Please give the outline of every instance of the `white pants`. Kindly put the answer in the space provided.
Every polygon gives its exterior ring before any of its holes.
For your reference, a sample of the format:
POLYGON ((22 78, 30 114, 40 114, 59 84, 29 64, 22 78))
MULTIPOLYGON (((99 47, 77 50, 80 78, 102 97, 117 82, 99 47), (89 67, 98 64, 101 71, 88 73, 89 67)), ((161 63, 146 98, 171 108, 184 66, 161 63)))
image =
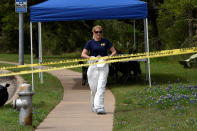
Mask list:
POLYGON ((94 109, 103 108, 104 108, 104 101, 105 89, 107 81, 108 74, 109 72, 109 68, 108 64, 106 64, 102 67, 98 67, 98 65, 93 65, 89 66, 87 73, 89 86, 91 90, 91 101, 94 106, 94 109))

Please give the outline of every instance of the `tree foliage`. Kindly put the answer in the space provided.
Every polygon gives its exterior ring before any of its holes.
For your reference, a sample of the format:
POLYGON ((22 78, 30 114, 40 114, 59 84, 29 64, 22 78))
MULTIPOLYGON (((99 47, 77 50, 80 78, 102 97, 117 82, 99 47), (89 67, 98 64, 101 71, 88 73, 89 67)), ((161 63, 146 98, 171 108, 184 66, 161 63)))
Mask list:
MULTIPOLYGON (((197 46, 197 19, 197 0, 143 0, 148 2, 149 24, 150 50, 155 50, 184 47, 193 46, 197 46)), ((92 34, 91 30, 94 25, 99 24, 104 27, 104 37, 109 39, 115 46, 119 50, 124 53, 128 53, 129 49, 133 49, 134 43, 134 33, 133 20, 128 20, 113 20, 79 21, 46 22, 42 22, 42 35, 43 51, 44 55, 61 54, 66 52, 81 51, 87 41, 92 38, 92 34)), ((15 13, 15 1, 0 0, 0 44, 1 48, 0 52, 14 53, 18 53, 18 13, 15 13)), ((144 31, 143 20, 136 20, 136 36, 137 48, 138 52, 144 52, 144 31)), ((30 51, 29 11, 24 14, 24 43, 25 53, 29 53, 30 51)), ((38 54, 38 31, 37 23, 33 23, 33 34, 34 54, 38 54)), ((28 0, 28 6, 30 6, 45 1, 43 0, 28 0)))
POLYGON ((157 21, 160 28, 159 34, 160 32, 160 38, 163 42, 165 46, 165 48, 170 47, 176 48, 177 47, 186 47, 191 46, 193 45, 192 38, 194 35, 194 29, 195 31, 194 24, 194 20, 196 17, 197 1, 195 0, 165 0, 165 2, 161 5, 161 9, 159 11, 159 16, 157 20, 157 21))

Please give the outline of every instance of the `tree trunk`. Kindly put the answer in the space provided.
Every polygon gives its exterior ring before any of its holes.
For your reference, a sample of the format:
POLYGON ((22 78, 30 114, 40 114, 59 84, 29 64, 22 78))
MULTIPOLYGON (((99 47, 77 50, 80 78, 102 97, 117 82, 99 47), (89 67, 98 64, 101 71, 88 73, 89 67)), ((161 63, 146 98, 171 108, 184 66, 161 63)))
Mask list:
POLYGON ((189 41, 192 41, 192 37, 194 36, 193 21, 193 15, 191 10, 189 11, 188 12, 188 20, 189 18, 188 23, 188 27, 189 37, 189 41))
POLYGON ((149 19, 152 27, 152 31, 154 40, 153 42, 154 44, 154 48, 158 50, 160 50, 162 45, 161 40, 160 42, 158 30, 157 21, 156 21, 158 16, 159 4, 161 4, 165 1, 161 0, 147 0, 148 4, 149 19))
POLYGON ((38 58, 39 54, 38 56, 38 32, 35 28, 32 32, 33 32, 33 49, 34 57, 37 58, 38 58), (36 30, 36 31, 35 32, 35 30, 36 30))
POLYGON ((158 12, 157 10, 153 9, 153 6, 149 11, 150 16, 149 14, 150 18, 149 16, 150 19, 150 22, 152 26, 153 35, 154 39, 154 45, 155 49, 160 50, 161 49, 161 45, 162 45, 160 40, 159 37, 158 28, 156 20, 157 20, 158 12))

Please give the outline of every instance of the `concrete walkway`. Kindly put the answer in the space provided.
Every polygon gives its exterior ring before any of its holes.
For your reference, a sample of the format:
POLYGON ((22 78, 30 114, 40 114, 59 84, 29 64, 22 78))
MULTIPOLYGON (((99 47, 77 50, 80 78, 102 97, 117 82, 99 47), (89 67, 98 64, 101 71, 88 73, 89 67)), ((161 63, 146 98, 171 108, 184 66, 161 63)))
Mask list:
POLYGON ((112 131, 113 127, 113 119, 115 100, 113 94, 109 91, 111 90, 106 90, 105 99, 105 109, 107 113, 106 115, 98 115, 95 113, 91 112, 90 95, 90 91, 88 86, 86 83, 86 86, 82 86, 81 81, 81 73, 76 72, 68 70, 57 70, 59 71, 54 71, 48 72, 51 74, 57 77, 61 82, 64 88, 64 96, 60 103, 52 110, 44 121, 37 127, 36 131, 112 131))
POLYGON ((113 127, 113 121, 114 105, 115 101, 113 96, 111 92, 107 89, 105 96, 105 107, 107 114, 105 115, 98 115, 95 113, 91 112, 90 95, 90 91, 88 86, 82 86, 81 83, 81 73, 74 72, 69 70, 62 70, 60 71, 54 71, 50 72, 50 73, 58 78, 61 82, 64 88, 64 95, 63 99, 50 113, 47 117, 40 125, 37 129, 37 131, 48 130, 53 131, 111 131, 113 127))

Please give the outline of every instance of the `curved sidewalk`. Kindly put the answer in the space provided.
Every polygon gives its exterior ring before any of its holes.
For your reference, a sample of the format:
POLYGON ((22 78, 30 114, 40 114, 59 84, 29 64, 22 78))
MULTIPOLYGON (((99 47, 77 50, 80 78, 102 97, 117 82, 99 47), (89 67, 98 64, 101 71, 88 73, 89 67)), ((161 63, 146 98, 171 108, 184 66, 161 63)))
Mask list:
POLYGON ((111 92, 112 91, 106 90, 105 99, 105 107, 107 114, 105 115, 98 115, 95 113, 91 112, 90 95, 90 91, 88 86, 82 86, 81 81, 81 73, 75 72, 68 70, 61 70, 59 71, 52 71, 48 73, 50 73, 58 78, 61 82, 64 88, 64 96, 60 103, 54 108, 43 122, 38 126, 37 131, 47 130, 54 131, 52 130, 59 131, 111 131, 113 128, 113 122, 114 106, 115 102, 114 97, 111 92))

